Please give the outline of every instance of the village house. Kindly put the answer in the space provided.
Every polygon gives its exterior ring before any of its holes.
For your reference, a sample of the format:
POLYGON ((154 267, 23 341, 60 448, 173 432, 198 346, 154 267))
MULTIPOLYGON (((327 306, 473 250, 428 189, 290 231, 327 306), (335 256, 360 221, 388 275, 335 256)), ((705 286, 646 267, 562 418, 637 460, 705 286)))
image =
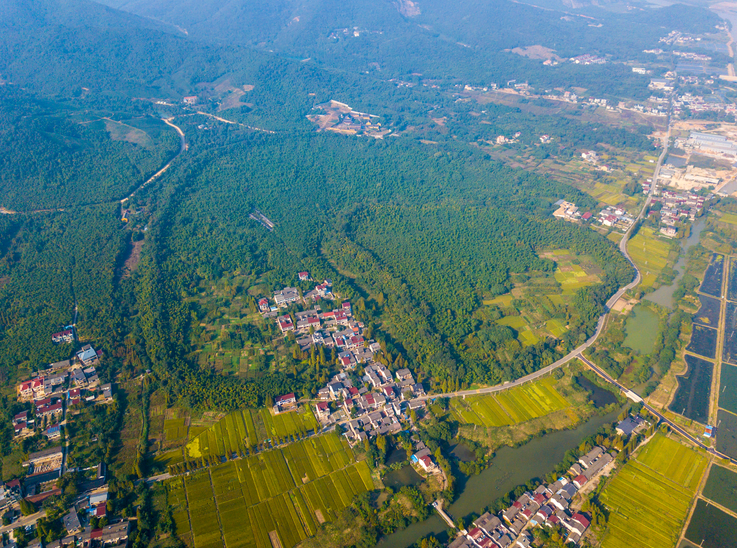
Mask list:
POLYGON ((91 345, 85 345, 76 355, 79 361, 83 363, 86 367, 92 365, 96 362, 98 358, 98 354, 91 345))
POLYGON ((275 413, 280 413, 285 411, 292 410, 297 408, 297 402, 296 397, 294 393, 283 395, 275 398, 274 403, 274 409, 275 413))
POLYGON ((73 328, 68 328, 60 332, 52 334, 52 341, 54 344, 67 343, 73 343, 75 339, 74 330, 73 328))

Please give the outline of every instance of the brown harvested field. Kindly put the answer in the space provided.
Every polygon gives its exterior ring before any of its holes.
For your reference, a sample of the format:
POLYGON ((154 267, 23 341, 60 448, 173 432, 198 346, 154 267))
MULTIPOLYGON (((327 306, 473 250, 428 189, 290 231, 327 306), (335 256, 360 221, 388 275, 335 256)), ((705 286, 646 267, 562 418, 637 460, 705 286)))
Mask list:
POLYGON ((539 45, 532 45, 534 46, 521 47, 517 47, 511 50, 512 53, 532 59, 545 60, 550 59, 554 59, 561 62, 561 57, 554 53, 555 50, 539 45))
POLYGON ((129 278, 136 269, 140 261, 141 257, 141 252, 144 242, 142 239, 141 241, 135 242, 132 249, 130 254, 126 260, 124 264, 123 271, 123 278, 129 278))

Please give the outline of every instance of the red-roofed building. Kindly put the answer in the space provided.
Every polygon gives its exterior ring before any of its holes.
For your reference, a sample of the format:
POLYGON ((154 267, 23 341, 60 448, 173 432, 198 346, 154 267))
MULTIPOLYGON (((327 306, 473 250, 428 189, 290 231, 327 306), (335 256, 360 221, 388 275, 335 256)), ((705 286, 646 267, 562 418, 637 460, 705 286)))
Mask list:
POLYGON ((27 422, 28 418, 28 411, 24 411, 20 413, 19 413, 13 417, 13 425, 27 422))
POLYGON ((571 519, 584 527, 584 530, 589 527, 590 523, 588 519, 582 514, 578 513, 577 513, 573 515, 571 519))
POLYGON ((298 275, 300 281, 305 281, 309 279, 309 273, 307 272, 299 272, 298 275))
POLYGON ((591 212, 587 212, 582 215, 582 220, 587 221, 591 219, 592 218, 592 214, 591 212))
POLYGON ((61 343, 70 343, 74 342, 74 329, 67 329, 58 333, 54 333, 52 336, 52 342, 56 344, 61 343))
POLYGON ((359 394, 359 392, 357 388, 353 387, 349 387, 348 390, 349 393, 351 397, 353 397, 359 394))
POLYGON ((588 481, 586 477, 583 474, 579 475, 573 480, 573 484, 579 489, 588 481))
POLYGON ((294 393, 283 395, 275 398, 274 405, 274 409, 276 413, 286 410, 296 408, 296 397, 294 393))
POLYGON ((44 388, 44 377, 40 377, 21 383, 16 389, 18 398, 22 401, 27 401, 33 399, 33 396, 37 393, 43 394, 44 388))
POLYGON ((269 302, 267 298, 263 298, 258 301, 258 303, 259 309, 263 312, 267 312, 271 309, 270 308, 269 302))
POLYGON ((316 404, 316 410, 318 417, 326 417, 330 415, 330 411, 329 404, 326 402, 320 402, 316 404))
POLYGON ((419 465, 427 472, 432 471, 435 467, 435 465, 430 457, 431 456, 426 455, 421 457, 418 460, 419 465))
POLYGON ((545 503, 546 499, 546 497, 542 494, 536 494, 533 499, 539 506, 541 506, 545 503))
POLYGON ((101 503, 99 504, 98 504, 95 510, 95 514, 94 515, 99 518, 107 516, 106 515, 106 503, 101 503))
POLYGON ((290 316, 286 315, 278 318, 278 324, 282 333, 289 331, 294 331, 294 325, 290 316))

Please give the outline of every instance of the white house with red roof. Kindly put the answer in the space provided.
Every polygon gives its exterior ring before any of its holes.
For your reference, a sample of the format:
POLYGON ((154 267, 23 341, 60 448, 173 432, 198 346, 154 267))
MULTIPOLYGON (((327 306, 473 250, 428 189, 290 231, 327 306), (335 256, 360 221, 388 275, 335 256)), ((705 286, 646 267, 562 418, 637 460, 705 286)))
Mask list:
POLYGON ((296 397, 294 393, 289 393, 275 398, 274 403, 274 411, 277 413, 293 409, 297 407, 297 402, 296 397))

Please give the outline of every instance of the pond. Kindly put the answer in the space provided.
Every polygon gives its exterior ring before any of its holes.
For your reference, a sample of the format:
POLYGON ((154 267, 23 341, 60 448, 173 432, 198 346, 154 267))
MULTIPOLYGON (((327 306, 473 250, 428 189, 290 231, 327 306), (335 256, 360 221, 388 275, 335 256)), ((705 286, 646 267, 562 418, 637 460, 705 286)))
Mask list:
POLYGON ((685 273, 686 266, 685 255, 689 248, 699 243, 701 234, 705 227, 705 220, 701 219, 691 226, 691 232, 688 238, 681 242, 681 255, 673 269, 678 273, 671 284, 662 286, 653 292, 647 295, 645 299, 670 309, 674 309, 673 295, 678 286, 678 284, 685 273))
POLYGON ((415 471, 411 465, 406 465, 400 469, 391 471, 385 475, 383 481, 385 486, 397 489, 406 486, 418 485, 424 481, 422 477, 415 471))
POLYGON ((576 378, 576 382, 586 390, 590 394, 589 398, 597 408, 601 408, 613 403, 617 403, 617 398, 613 392, 599 386, 591 381, 583 375, 580 375, 576 378))
POLYGON ((385 464, 388 466, 401 462, 405 461, 407 457, 406 451, 400 447, 396 447, 388 456, 385 464))
POLYGON ((626 333, 626 337, 624 341, 624 345, 644 355, 649 354, 653 350, 659 323, 659 317, 654 311, 643 305, 639 304, 633 308, 626 321, 625 329, 626 333))
MULTIPOLYGON (((599 428, 605 424, 614 422, 619 412, 617 410, 602 416, 596 416, 575 429, 556 432, 537 438, 522 446, 516 448, 504 447, 498 450, 491 466, 478 475, 470 478, 458 488, 461 492, 456 501, 446 509, 452 518, 465 517, 472 513, 480 513, 483 509, 518 485, 525 483, 534 477, 542 477, 548 473, 563 459, 565 452, 579 444, 582 439, 596 433, 599 428)), ((432 534, 438 537, 446 532, 447 526, 436 513, 426 520, 411 525, 407 528, 382 539, 376 546, 383 548, 407 548, 423 537, 432 534)))
POLYGON ((452 447, 451 453, 458 458, 461 462, 472 462, 476 460, 476 455, 474 451, 463 443, 458 443, 452 447))

